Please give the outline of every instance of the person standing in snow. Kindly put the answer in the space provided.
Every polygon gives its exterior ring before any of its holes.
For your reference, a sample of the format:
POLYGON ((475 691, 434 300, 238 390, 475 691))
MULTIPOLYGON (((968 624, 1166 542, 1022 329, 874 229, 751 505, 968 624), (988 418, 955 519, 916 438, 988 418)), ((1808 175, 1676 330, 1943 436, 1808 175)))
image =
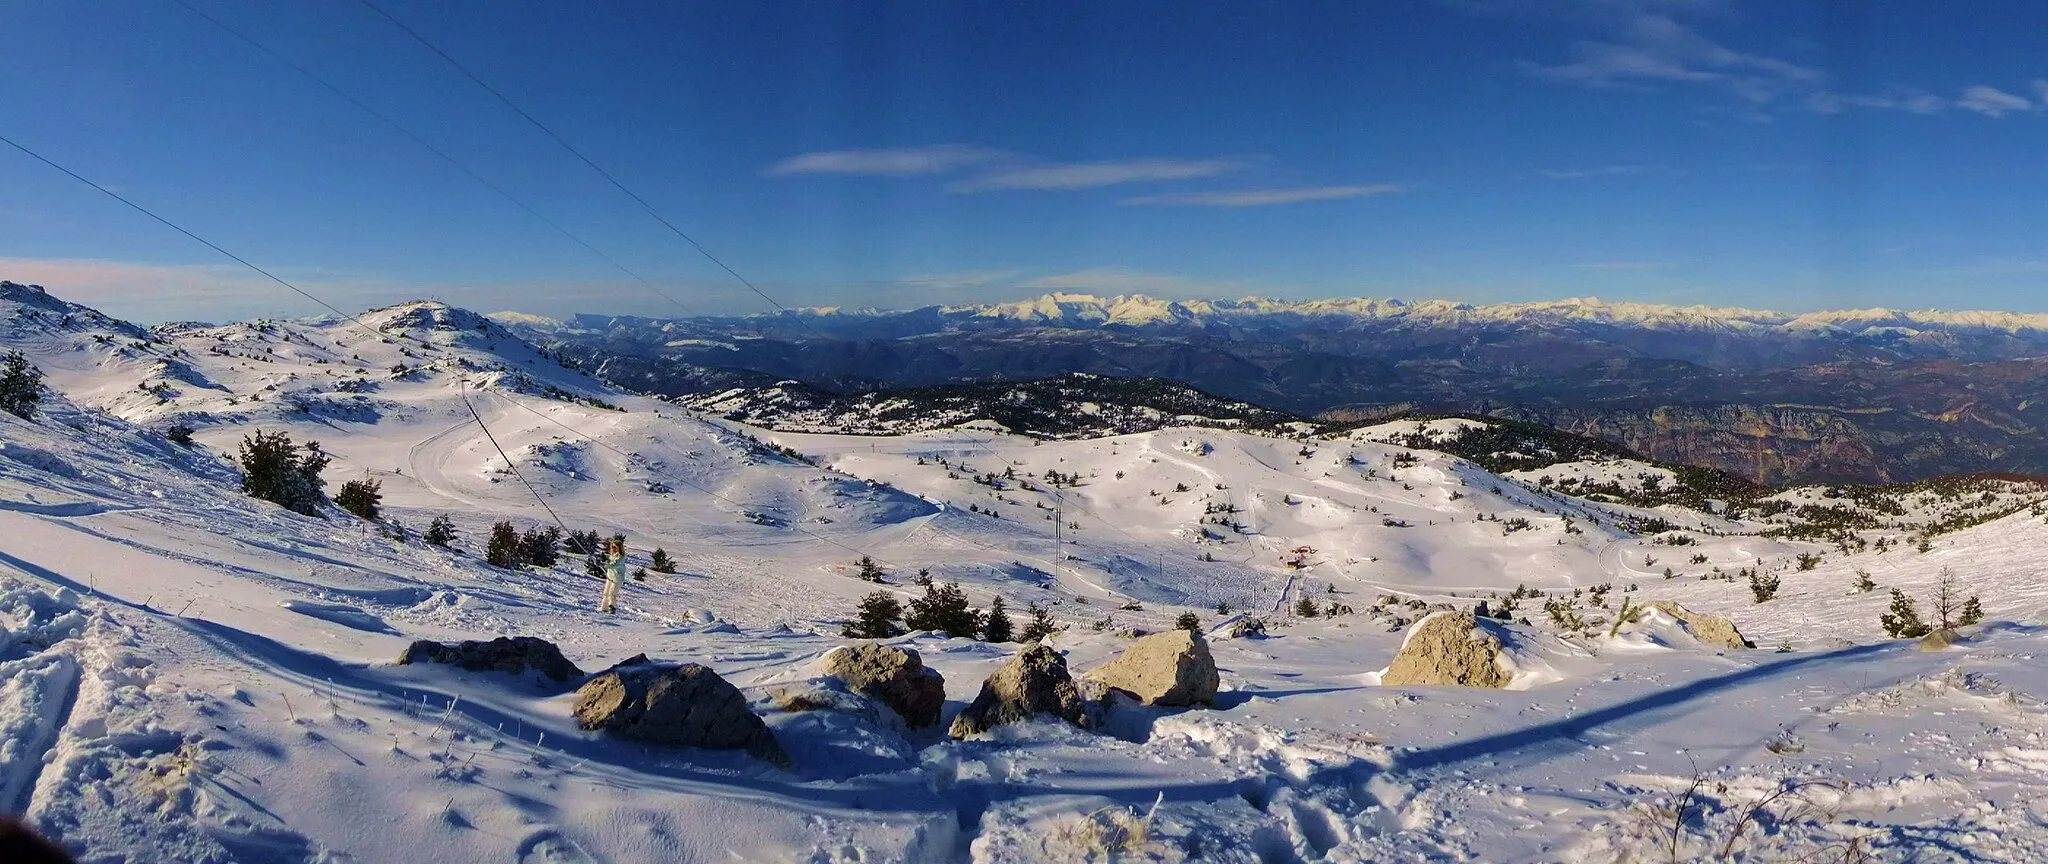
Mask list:
POLYGON ((608 562, 605 568, 606 582, 601 601, 600 613, 614 613, 619 591, 625 578, 625 545, 622 537, 613 537, 608 542, 608 562))

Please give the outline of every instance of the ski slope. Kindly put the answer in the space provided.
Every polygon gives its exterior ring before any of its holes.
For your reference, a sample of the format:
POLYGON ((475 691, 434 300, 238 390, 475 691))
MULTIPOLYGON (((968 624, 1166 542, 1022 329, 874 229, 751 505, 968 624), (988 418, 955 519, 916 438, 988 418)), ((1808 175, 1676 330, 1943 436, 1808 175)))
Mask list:
MULTIPOLYGON (((2048 714, 2043 714, 2048 523, 2019 490, 1992 496, 2008 515, 1912 544, 1855 550, 1763 534, 1778 522, 1593 502, 1435 452, 1383 443, 1415 429, 1369 429, 1313 440, 1178 428, 1091 440, 1037 441, 980 425, 889 437, 788 434, 747 428, 611 389, 466 311, 422 302, 335 320, 134 328, 35 291, 0 295, 0 347, 24 349, 50 379, 42 417, 0 416, 0 803, 89 860, 294 861, 1608 861, 1712 859, 1725 845, 1738 860, 1838 860, 2025 861, 2048 851, 2048 714), (916 570, 964 583, 973 602, 1042 603, 1068 628, 1051 639, 1078 672, 1116 655, 1125 629, 1160 630, 1186 610, 1217 627, 1219 604, 1268 616, 1271 639, 1212 638, 1224 689, 1214 710, 1117 709, 1100 733, 1032 722, 963 743, 774 708, 772 690, 809 677, 860 597, 875 589, 914 597, 916 570), (793 757, 786 770, 731 753, 641 747, 576 729, 564 684, 391 663, 409 641, 542 636, 588 671, 635 654, 705 663, 743 689, 793 757), (1761 649, 1719 652, 1680 637, 1657 615, 1609 634, 1563 635, 1527 600, 1513 631, 1535 676, 1507 691, 1378 686, 1418 606, 1465 605, 1523 586, 1561 597, 1611 584, 1610 597, 1664 600, 1731 617, 1761 649), (229 450, 254 429, 282 430, 334 453, 327 481, 374 477, 410 540, 337 511, 307 518, 241 495, 229 450), (679 573, 627 584, 620 615, 594 613, 599 587, 573 555, 553 570, 506 571, 481 562, 480 541, 493 521, 550 522, 490 438, 570 528, 625 533, 637 566, 658 546, 678 559, 679 573), (1989 622, 1944 653, 1885 639, 1876 622, 1894 586, 1925 599, 1945 569, 1982 598, 1989 622), (1779 595, 1761 605, 1732 573, 1752 567, 1781 577, 1779 595), (444 513, 459 526, 456 550, 422 545, 416 531, 444 513), (850 578, 863 554, 889 572, 881 587, 850 578), (1294 618, 1300 597, 1357 614, 1294 618), (173 423, 195 429, 190 449, 162 437, 173 423), (1677 527, 1653 536, 1631 528, 1654 517, 1677 527), (1853 591, 1860 570, 1881 590, 1853 591)), ((916 634, 901 638, 946 677, 949 715, 1018 647, 916 634)), ((1959 504, 1927 498, 1868 536, 1904 537, 1959 504)), ((1548 470, 1619 481, 1643 469, 1607 463, 1548 470)))

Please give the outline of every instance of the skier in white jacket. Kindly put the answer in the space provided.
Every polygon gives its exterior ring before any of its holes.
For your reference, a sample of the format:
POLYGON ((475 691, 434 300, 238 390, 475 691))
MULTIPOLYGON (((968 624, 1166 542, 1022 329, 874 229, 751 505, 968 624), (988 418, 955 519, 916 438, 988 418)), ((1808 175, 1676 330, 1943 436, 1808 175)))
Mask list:
POLYGON ((602 613, 614 613, 618 595, 625 577, 626 559, 624 539, 615 537, 608 540, 608 562, 605 568, 606 580, 600 607, 602 613))

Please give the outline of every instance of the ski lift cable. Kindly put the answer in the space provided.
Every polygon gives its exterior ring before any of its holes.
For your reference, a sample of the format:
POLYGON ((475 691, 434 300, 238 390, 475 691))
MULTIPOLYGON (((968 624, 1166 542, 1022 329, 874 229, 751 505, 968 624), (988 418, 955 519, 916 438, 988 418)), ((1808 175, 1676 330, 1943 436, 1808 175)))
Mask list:
POLYGON ((505 461, 509 470, 529 491, 565 535, 571 532, 548 504, 537 488, 523 476, 514 462, 504 450, 471 402, 468 395, 466 377, 458 375, 459 392, 463 402, 477 424, 494 448, 505 461))
POLYGON ((520 105, 416 30, 371 0, 357 0, 361 4, 399 29, 551 139, 564 150, 632 200, 658 223, 749 290, 820 338, 826 337, 802 317, 770 295, 664 216, 649 202, 520 105))
POLYGON ((218 18, 194 6, 187 0, 171 0, 175 3, 267 56, 286 66, 396 131, 423 149, 447 163, 568 239, 687 313, 697 314, 646 278, 514 195, 502 186, 490 180, 410 129, 309 69, 218 18))
POLYGON ((232 260, 328 310, 341 318, 349 321, 381 340, 392 338, 377 328, 372 327, 353 314, 344 311, 319 297, 153 211, 4 135, 0 135, 0 142, 120 203, 232 260))

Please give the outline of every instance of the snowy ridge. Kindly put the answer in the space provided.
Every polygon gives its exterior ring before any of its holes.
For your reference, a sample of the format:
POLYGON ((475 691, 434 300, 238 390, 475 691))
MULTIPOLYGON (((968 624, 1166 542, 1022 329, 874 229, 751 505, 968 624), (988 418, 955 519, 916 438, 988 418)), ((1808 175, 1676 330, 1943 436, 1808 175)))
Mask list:
MULTIPOLYGON (((941 311, 949 315, 1063 326, 1143 325, 1163 323, 1201 324, 1280 316, 1391 320, 1419 326, 1451 327, 1482 323, 1530 324, 1579 322, 1662 329, 1785 330, 1790 331, 1832 329, 1853 332, 1884 329, 1965 329, 2005 332, 2048 332, 2048 314, 1978 311, 1865 309, 1789 313, 1733 307, 1682 306, 1576 298, 1553 301, 1477 305, 1438 299, 1414 301, 1367 298, 1292 300, 1261 298, 1171 300, 1136 294, 1106 296, 1057 292, 1007 303, 944 306, 941 311)), ((806 310, 816 316, 855 314, 832 306, 806 310)), ((861 310, 863 316, 879 314, 876 310, 861 310)))

